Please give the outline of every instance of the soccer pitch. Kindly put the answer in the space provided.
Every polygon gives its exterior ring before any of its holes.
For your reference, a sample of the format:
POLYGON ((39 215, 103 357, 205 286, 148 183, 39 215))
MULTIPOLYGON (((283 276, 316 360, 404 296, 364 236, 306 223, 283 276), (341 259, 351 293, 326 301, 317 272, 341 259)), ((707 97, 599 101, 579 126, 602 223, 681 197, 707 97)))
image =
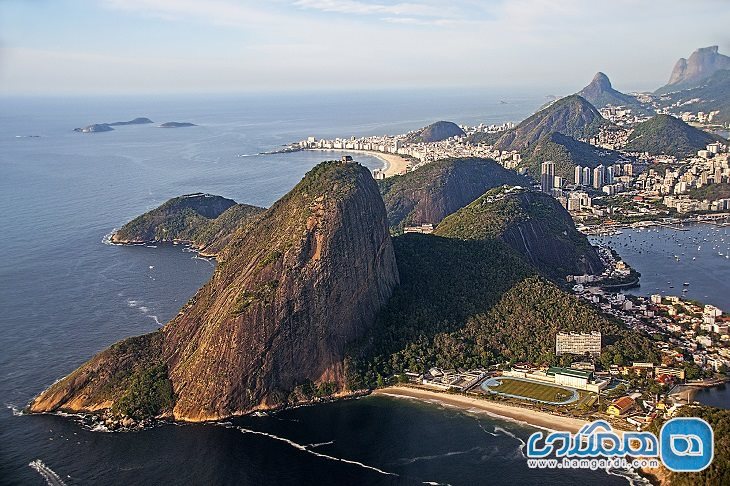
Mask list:
POLYGON ((491 393, 545 403, 552 404, 565 404, 570 403, 578 399, 578 394, 575 390, 565 387, 541 383, 534 381, 509 377, 496 377, 485 381, 482 385, 483 390, 491 393))

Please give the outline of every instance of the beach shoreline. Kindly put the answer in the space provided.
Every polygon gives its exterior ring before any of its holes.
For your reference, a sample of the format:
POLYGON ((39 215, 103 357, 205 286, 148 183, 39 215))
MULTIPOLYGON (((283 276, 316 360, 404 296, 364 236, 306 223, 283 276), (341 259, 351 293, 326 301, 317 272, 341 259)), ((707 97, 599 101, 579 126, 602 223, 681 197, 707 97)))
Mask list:
POLYGON ((376 151, 348 149, 332 149, 310 148, 308 150, 328 152, 347 153, 363 154, 375 157, 381 159, 384 164, 383 170, 386 178, 396 175, 400 175, 406 172, 409 161, 401 155, 376 151))
POLYGON ((504 419, 542 429, 554 431, 567 431, 575 434, 583 426, 589 422, 580 419, 556 415, 536 410, 509 405, 488 400, 418 388, 399 386, 391 386, 385 388, 374 390, 371 395, 390 396, 420 400, 428 403, 439 402, 443 404, 457 407, 465 411, 472 410, 479 410, 500 419, 504 419))

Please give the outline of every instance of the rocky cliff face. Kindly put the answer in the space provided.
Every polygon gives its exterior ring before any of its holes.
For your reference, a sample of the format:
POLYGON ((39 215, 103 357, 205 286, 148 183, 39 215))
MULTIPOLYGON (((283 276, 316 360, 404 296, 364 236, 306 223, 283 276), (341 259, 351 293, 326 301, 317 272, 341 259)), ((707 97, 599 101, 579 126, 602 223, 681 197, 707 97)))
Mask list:
POLYGON ((697 87, 717 71, 725 69, 730 69, 730 57, 720 54, 717 46, 709 46, 711 47, 700 48, 693 52, 688 59, 680 58, 674 66, 667 85, 656 91, 659 93, 673 91, 697 87))
POLYGON ((226 247, 219 254, 219 264, 211 280, 191 299, 178 316, 153 335, 124 341, 103 352, 40 395, 31 405, 31 411, 72 410, 97 410, 135 402, 136 395, 130 396, 129 384, 164 381, 154 389, 164 390, 168 382, 174 395, 169 411, 176 419, 194 421, 216 419, 281 405, 297 386, 308 382, 329 384, 335 391, 344 387, 343 357, 346 344, 362 335, 371 326, 379 309, 386 303, 398 281, 395 257, 387 226, 385 209, 376 185, 366 168, 353 163, 327 162, 313 168, 293 190, 272 206, 255 224, 239 229, 226 247), (150 372, 164 367, 164 376, 150 372), (113 351, 121 346, 132 351, 113 351))
POLYGON ((512 171, 505 169, 491 159, 471 158, 438 160, 407 174, 387 179, 379 185, 387 208, 389 225, 396 231, 406 225, 427 223, 438 224, 443 218, 468 204, 488 190, 505 184, 516 185, 529 185, 528 180, 512 171))
POLYGON ((436 229, 435 235, 469 240, 497 238, 523 256, 524 260, 548 276, 561 279, 567 275, 602 273, 603 265, 595 249, 591 246, 586 237, 577 231, 570 215, 557 200, 543 193, 505 187, 491 190, 469 205, 443 220, 436 229))

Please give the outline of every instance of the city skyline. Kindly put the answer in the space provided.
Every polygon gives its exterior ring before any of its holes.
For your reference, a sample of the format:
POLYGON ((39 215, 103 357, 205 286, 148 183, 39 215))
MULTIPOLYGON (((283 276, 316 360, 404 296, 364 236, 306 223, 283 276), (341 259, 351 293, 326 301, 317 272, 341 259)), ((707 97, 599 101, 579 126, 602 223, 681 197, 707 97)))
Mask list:
POLYGON ((664 2, 660 11, 642 2, 622 1, 590 6, 574 0, 555 2, 531 0, 481 2, 461 1, 444 6, 429 0, 408 2, 340 0, 277 0, 260 6, 253 2, 226 0, 127 0, 32 2, 9 0, 0 3, 0 82, 3 94, 86 94, 184 92, 216 93, 273 90, 426 88, 467 87, 565 94, 584 87, 596 71, 605 71, 622 91, 653 90, 667 82, 673 63, 700 47, 719 44, 721 53, 730 50, 730 40, 725 30, 730 14, 718 0, 664 2))

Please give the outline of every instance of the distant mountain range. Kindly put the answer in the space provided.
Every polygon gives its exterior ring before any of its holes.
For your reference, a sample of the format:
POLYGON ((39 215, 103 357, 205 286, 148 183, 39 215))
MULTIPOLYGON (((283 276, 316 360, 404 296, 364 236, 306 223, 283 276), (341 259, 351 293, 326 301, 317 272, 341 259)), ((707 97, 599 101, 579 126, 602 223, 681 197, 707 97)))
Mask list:
POLYGON ((667 84, 655 91, 657 94, 661 94, 674 91, 679 91, 699 87, 717 71, 730 69, 730 57, 724 55, 719 53, 718 46, 709 46, 711 47, 700 48, 693 52, 688 59, 680 58, 675 65, 673 69, 669 80, 667 84))

